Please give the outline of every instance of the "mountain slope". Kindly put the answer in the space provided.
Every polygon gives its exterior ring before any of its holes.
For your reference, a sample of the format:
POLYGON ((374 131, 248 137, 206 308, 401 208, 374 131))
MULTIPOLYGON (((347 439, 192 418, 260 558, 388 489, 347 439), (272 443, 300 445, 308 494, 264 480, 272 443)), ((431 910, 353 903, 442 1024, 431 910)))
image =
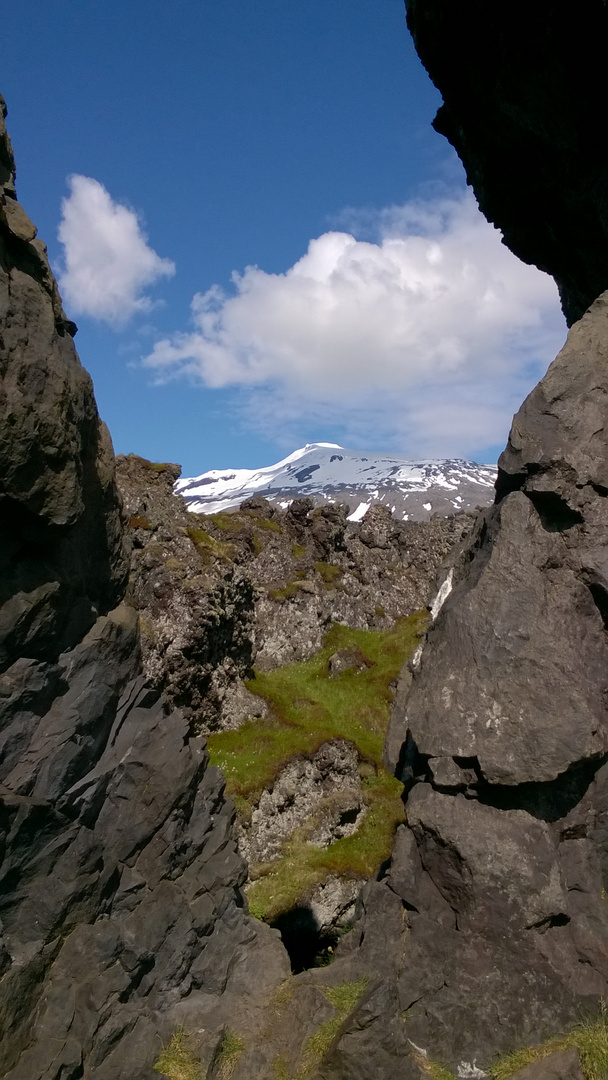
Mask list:
POLYGON ((426 459, 415 461, 391 455, 349 450, 331 443, 313 443, 305 446, 274 465, 255 470, 212 470, 193 478, 183 478, 176 483, 176 491, 183 496, 190 510, 210 514, 237 507, 242 501, 255 495, 261 495, 284 508, 295 498, 307 495, 317 504, 340 501, 349 503, 351 520, 359 520, 372 502, 382 502, 392 509, 397 518, 405 520, 425 520, 434 513, 446 514, 490 504, 494 496, 495 467, 457 459, 426 459))

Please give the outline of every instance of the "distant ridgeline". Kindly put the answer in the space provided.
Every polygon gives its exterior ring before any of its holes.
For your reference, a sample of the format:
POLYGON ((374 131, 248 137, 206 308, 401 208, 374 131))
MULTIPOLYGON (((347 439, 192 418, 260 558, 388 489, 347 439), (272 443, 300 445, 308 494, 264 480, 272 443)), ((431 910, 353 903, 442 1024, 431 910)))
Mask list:
POLYGON ((211 470, 197 477, 180 479, 175 490, 183 496, 190 510, 201 513, 215 513, 237 507, 242 501, 255 495, 260 495, 285 509, 292 499, 306 495, 319 505, 329 502, 347 502, 350 508, 350 520, 360 520, 372 502, 380 502, 388 506, 399 520, 427 520, 434 512, 443 515, 488 505, 493 501, 496 467, 458 459, 425 459, 418 461, 382 454, 344 449, 337 444, 313 443, 305 446, 274 465, 254 470, 211 470))

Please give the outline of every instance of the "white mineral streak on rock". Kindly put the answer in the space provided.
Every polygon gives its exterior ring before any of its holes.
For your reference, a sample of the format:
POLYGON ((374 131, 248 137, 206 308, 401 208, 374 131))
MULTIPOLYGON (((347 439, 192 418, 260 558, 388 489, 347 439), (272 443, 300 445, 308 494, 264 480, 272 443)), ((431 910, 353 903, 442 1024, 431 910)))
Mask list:
POLYGON ((446 600, 452 591, 453 584, 453 568, 450 568, 447 576, 440 587, 438 592, 431 606, 431 617, 434 622, 436 620, 446 600))
POLYGON ((457 1074, 459 1080, 483 1080, 487 1075, 484 1071, 477 1067, 475 1063, 461 1062, 458 1067, 457 1074))
POLYGON ((419 1055, 428 1060, 428 1054, 427 1050, 418 1046, 409 1038, 408 1041, 415 1051, 419 1055))
POLYGON ((423 643, 420 643, 416 648, 413 653, 410 660, 410 666, 413 670, 417 670, 420 666, 421 662, 421 658, 423 650, 423 643))

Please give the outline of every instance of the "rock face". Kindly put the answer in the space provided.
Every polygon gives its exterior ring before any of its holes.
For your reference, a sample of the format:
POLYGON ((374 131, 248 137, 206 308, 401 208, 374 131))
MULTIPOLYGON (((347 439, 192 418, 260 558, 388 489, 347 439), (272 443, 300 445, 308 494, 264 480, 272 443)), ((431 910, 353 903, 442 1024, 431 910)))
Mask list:
POLYGON ((480 0, 468 0, 455 6, 450 0, 407 0, 408 23, 420 56, 444 100, 433 126, 448 138, 461 157, 483 213, 502 230, 508 246, 525 262, 533 263, 555 277, 570 326, 608 286, 608 149, 597 133, 603 129, 606 95, 604 58, 608 36, 608 10, 602 0, 586 0, 578 5, 575 20, 569 8, 546 0, 514 3, 499 9, 480 0))
MULTIPOLYGON (((363 944, 382 927, 394 963, 391 1002, 404 1017, 407 1039, 431 1058, 446 1061, 461 1078, 487 1069, 496 1054, 543 1040, 598 1007, 608 991, 608 738, 606 618, 608 513, 608 438, 605 418, 605 374, 608 349, 608 294, 603 294, 571 331, 566 345, 514 419, 507 449, 500 459, 496 506, 485 512, 452 569, 452 585, 418 659, 409 693, 397 708, 407 737, 398 765, 408 783, 407 826, 400 827, 387 877, 367 887, 362 922, 346 948, 356 969, 377 973, 377 958, 356 960, 356 933, 363 944)), ((394 1047, 394 1033, 384 1018, 377 1018, 379 1043, 394 1047)), ((391 1053, 408 1057, 405 1043, 391 1053)), ((365 1065, 357 1075, 372 1076, 365 1065)))
POLYGON ((132 606, 120 603, 127 584, 128 565, 111 442, 97 414, 90 379, 80 365, 42 243, 15 197, 13 158, 5 129, 3 101, 0 140, 0 413, 0 507, 0 856, 0 1073, 9 1080, 137 1080, 148 1075, 161 1046, 180 1022, 178 1008, 186 997, 205 1029, 199 1052, 212 1058, 229 1014, 238 1015, 255 985, 256 999, 246 1012, 249 1025, 290 966, 277 934, 246 916, 240 888, 247 871, 232 839, 233 806, 223 798, 223 781, 183 713, 172 709, 142 677, 138 617, 132 606))
POLYGON ((124 590, 127 570, 110 438, 97 413, 90 378, 79 363, 72 339, 76 328, 66 317, 47 259, 45 246, 36 236, 36 229, 16 200, 14 160, 5 125, 6 106, 0 98, 0 317, 3 323, 0 344, 0 410, 3 420, 0 430, 0 671, 21 655, 53 662, 62 650, 74 645, 98 617, 116 605, 124 590))
POLYGON ((171 705, 183 709, 197 731, 212 730, 220 726, 237 726, 248 715, 258 715, 261 703, 245 690, 242 679, 251 676, 256 644, 254 621, 255 587, 248 572, 236 561, 229 545, 216 542, 205 532, 209 545, 202 544, 199 518, 188 513, 182 499, 173 493, 174 481, 181 471, 179 465, 151 463, 135 455, 117 457, 117 479, 124 503, 132 544, 128 597, 140 614, 144 671, 153 686, 164 693, 171 705))

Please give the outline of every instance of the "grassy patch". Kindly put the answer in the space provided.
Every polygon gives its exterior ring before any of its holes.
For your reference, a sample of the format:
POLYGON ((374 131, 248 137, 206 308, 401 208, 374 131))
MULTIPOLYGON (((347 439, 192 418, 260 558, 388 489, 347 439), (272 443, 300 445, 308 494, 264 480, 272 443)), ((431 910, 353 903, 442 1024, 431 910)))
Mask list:
POLYGON ((343 574, 342 569, 336 565, 318 561, 314 563, 314 568, 316 572, 321 577, 326 588, 335 588, 343 574))
MULTIPOLYGON (((608 1075, 608 1026, 604 1015, 594 1021, 586 1021, 578 1025, 567 1034, 554 1037, 542 1044, 517 1050, 496 1062, 489 1073, 489 1080, 507 1080, 526 1067, 543 1059, 554 1053, 576 1047, 579 1051, 583 1073, 585 1080, 605 1080, 608 1075)), ((417 1055, 417 1060, 422 1069, 433 1080, 456 1080, 455 1075, 449 1070, 435 1062, 427 1060, 421 1055, 417 1055)))
POLYGON ((203 562, 208 564, 214 557, 222 561, 233 561, 234 557, 236 553, 233 545, 226 542, 218 541, 203 529, 190 527, 187 531, 189 537, 196 549, 203 562))
POLYGON ((356 1005, 363 993, 368 981, 364 978, 355 982, 346 982, 333 988, 321 987, 324 994, 337 1011, 335 1016, 325 1021, 313 1035, 309 1037, 304 1046, 301 1065, 297 1072, 295 1080, 306 1080, 317 1066, 335 1038, 343 1022, 356 1005))
POLYGON ((594 1021, 585 1021, 565 1035, 556 1037, 539 1046, 530 1047, 514 1052, 495 1064, 491 1072, 491 1080, 505 1080, 524 1067, 542 1059, 553 1053, 575 1047, 579 1050, 585 1080, 605 1080, 608 1075, 608 1026, 604 1015, 594 1021))
POLYGON ((128 524, 130 528, 135 529, 151 530, 152 526, 148 519, 142 515, 132 515, 129 519, 128 524))
POLYGON ((212 762, 221 768, 226 778, 228 793, 234 798, 240 814, 246 819, 258 801, 263 789, 270 786, 287 762, 295 756, 313 755, 323 743, 339 737, 354 743, 360 755, 364 795, 368 811, 358 832, 321 850, 306 843, 305 837, 292 837, 285 849, 283 858, 262 869, 249 894, 251 909, 259 917, 273 919, 281 910, 287 910, 305 890, 326 879, 331 873, 369 877, 389 852, 395 827, 403 818, 400 783, 386 773, 382 764, 382 753, 392 697, 390 686, 424 631, 428 615, 419 611, 387 631, 355 630, 335 623, 327 635, 322 650, 303 663, 289 665, 269 673, 259 673, 247 684, 249 689, 265 699, 270 707, 268 718, 248 721, 237 730, 214 733, 207 740, 212 762), (329 657, 340 648, 358 648, 370 666, 363 671, 348 670, 330 679, 328 668, 329 657))
POLYGON ((135 462, 140 466, 153 472, 160 473, 165 471, 169 463, 152 462, 138 455, 132 454, 127 455, 127 460, 135 462))
POLYGON ((297 559, 303 558, 306 554, 307 550, 305 546, 293 543, 292 548, 292 556, 297 559))
POLYGON ((422 1072, 433 1080, 458 1080, 451 1071, 437 1063, 426 1058, 422 1054, 414 1053, 413 1055, 422 1072))
POLYGON ((268 597, 276 601, 283 602, 296 596, 300 593, 302 586, 301 580, 293 580, 280 587, 268 590, 268 597))
POLYGON ((277 533, 282 533, 282 526, 275 520, 257 515, 252 515, 251 519, 255 527, 260 529, 277 533))
POLYGON ((369 810, 357 831, 323 849, 315 847, 296 835, 286 843, 282 858, 264 866, 252 866, 252 877, 257 877, 247 891, 250 913, 259 918, 271 921, 294 906, 302 897, 333 875, 370 878, 380 864, 390 853, 395 830, 404 820, 404 809, 401 797, 402 784, 387 773, 379 771, 377 775, 364 781, 364 791, 369 810))
POLYGON ((179 1030, 174 1035, 168 1046, 163 1049, 153 1067, 158 1073, 167 1075, 171 1080, 200 1080, 201 1074, 201 1062, 188 1047, 186 1034, 183 1030, 179 1030))
POLYGON ((216 1080, 230 1080, 237 1062, 241 1055, 244 1049, 244 1042, 240 1036, 228 1029, 223 1032, 215 1063, 216 1066, 215 1073, 216 1080))
POLYGON ((272 1070, 273 1080, 290 1080, 288 1063, 286 1058, 282 1055, 275 1058, 272 1064, 272 1070))
POLYGON ((243 523, 236 513, 221 512, 216 514, 207 515, 208 520, 217 528, 223 531, 238 533, 243 529, 243 523))

